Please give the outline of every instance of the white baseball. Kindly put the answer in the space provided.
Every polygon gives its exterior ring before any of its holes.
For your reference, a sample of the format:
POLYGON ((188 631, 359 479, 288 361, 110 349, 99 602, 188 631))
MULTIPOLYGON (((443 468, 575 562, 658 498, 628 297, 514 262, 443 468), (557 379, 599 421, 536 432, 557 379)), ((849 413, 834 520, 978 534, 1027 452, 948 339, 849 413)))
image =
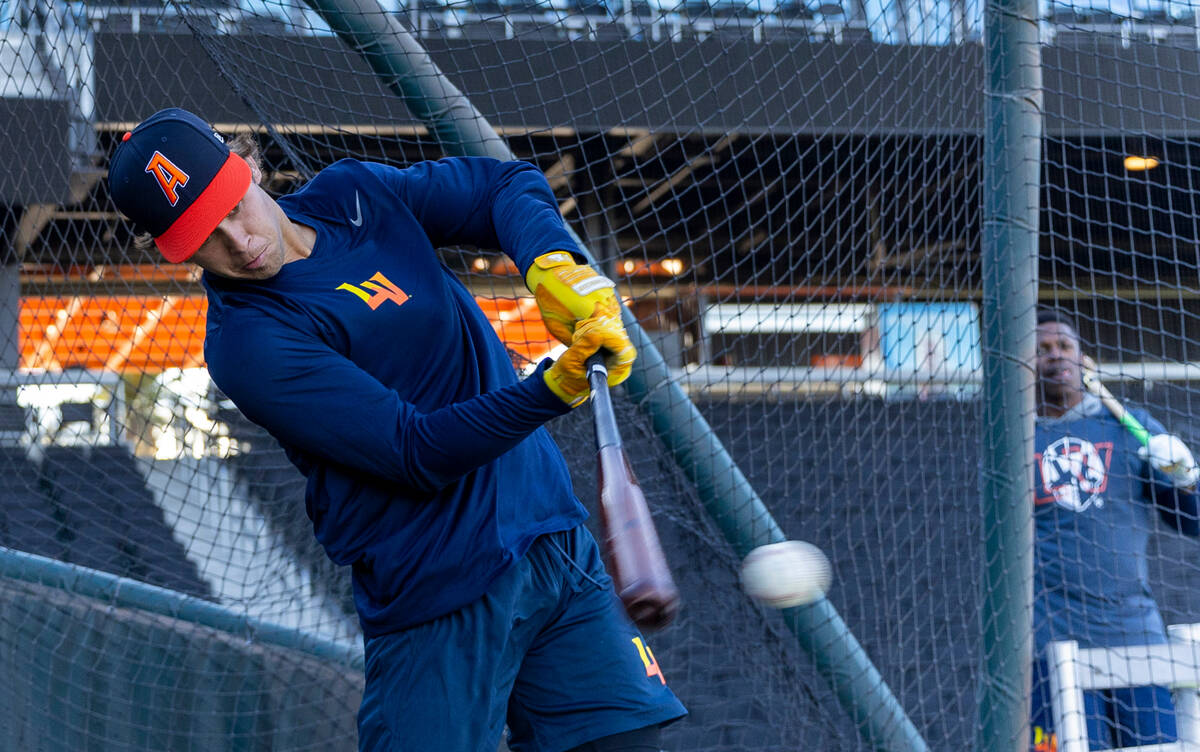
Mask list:
POLYGON ((809 604, 823 597, 831 583, 832 575, 830 564, 826 556, 818 547, 806 542, 791 540, 759 547, 751 551, 743 560, 741 574, 743 586, 748 595, 766 605, 781 609, 809 604))

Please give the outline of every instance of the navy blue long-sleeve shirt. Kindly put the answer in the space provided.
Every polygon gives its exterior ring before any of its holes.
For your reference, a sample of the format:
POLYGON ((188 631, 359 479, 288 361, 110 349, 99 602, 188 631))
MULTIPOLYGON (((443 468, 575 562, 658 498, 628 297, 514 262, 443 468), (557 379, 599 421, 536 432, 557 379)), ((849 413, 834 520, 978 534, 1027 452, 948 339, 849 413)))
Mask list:
MULTIPOLYGON (((1194 537, 1200 530, 1197 515, 1198 497, 1194 491, 1176 489, 1137 454, 1140 444, 1093 395, 1086 395, 1083 402, 1059 418, 1038 418, 1035 436, 1035 568, 1034 629, 1039 650, 1050 640, 1076 639, 1088 647, 1160 643, 1166 640, 1161 616, 1152 597, 1147 576, 1147 546, 1156 513, 1167 525, 1194 537)), ((1161 424, 1141 409, 1133 409, 1134 415, 1153 433, 1165 432, 1161 424)))
POLYGON ((546 387, 540 374, 519 382, 508 353, 470 293, 440 261, 434 249, 445 244, 504 249, 523 272, 541 252, 574 247, 543 174, 526 163, 467 158, 423 163, 404 169, 344 159, 321 172, 301 190, 278 201, 288 218, 317 230, 311 257, 285 264, 277 275, 264 281, 241 281, 204 274, 209 306, 205 355, 213 380, 247 417, 270 431, 307 478, 307 510, 317 538, 333 561, 352 567, 356 605, 366 637, 384 634, 446 614, 480 597, 494 578, 521 556, 539 534, 575 527, 587 514, 574 495, 565 461, 542 424, 570 409, 546 387))

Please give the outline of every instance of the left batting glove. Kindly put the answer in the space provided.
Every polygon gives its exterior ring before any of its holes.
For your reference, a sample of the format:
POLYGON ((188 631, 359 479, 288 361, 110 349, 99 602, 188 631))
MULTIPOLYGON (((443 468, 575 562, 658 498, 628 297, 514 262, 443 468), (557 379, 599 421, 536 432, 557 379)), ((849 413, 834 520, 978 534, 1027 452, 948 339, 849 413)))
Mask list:
POLYGON ((608 317, 597 317, 581 321, 575 331, 572 344, 543 374, 544 382, 559 398, 572 407, 582 404, 591 395, 586 372, 586 360, 596 352, 604 351, 609 385, 619 384, 627 378, 636 353, 619 319, 608 317))
POLYGON ((527 287, 534 295, 544 322, 551 334, 562 343, 571 345, 576 324, 585 319, 609 316, 619 320, 619 304, 616 297, 614 282, 596 273, 590 266, 577 264, 571 254, 565 251, 553 251, 537 257, 526 274, 527 287))
POLYGON ((1176 488, 1186 488, 1194 486, 1200 478, 1200 472, 1192 453, 1179 437, 1168 434, 1158 434, 1150 437, 1147 444, 1139 449, 1139 456, 1157 470, 1165 474, 1176 488))

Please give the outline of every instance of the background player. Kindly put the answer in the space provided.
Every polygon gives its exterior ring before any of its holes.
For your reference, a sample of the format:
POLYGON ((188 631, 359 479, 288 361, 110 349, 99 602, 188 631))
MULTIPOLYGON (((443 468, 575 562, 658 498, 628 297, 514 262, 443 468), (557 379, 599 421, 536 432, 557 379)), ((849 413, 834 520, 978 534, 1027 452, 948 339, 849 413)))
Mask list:
POLYGON ((626 378, 635 354, 617 315, 613 285, 561 250, 573 246, 543 175, 529 164, 455 158, 401 169, 347 159, 333 164, 294 194, 274 201, 258 184, 263 174, 253 154, 233 154, 218 134, 194 114, 173 108, 155 114, 125 136, 110 165, 110 191, 117 206, 150 235, 167 260, 201 265, 209 304, 205 354, 212 378, 248 417, 273 433, 308 480, 306 507, 318 539, 334 562, 352 567, 355 600, 366 641, 366 686, 358 720, 362 749, 494 751, 507 719, 513 750, 658 750, 658 726, 685 713, 615 598, 562 458, 542 424, 587 399, 584 359, 604 348, 613 384, 626 378), (552 330, 570 345, 565 355, 518 382, 507 353, 470 294, 436 256, 440 245, 499 247, 525 271, 552 330))
MULTIPOLYGON (((1049 641, 1073 639, 1088 647, 1165 643, 1165 627, 1147 584, 1147 546, 1155 510, 1163 521, 1189 536, 1198 536, 1196 481, 1200 474, 1190 451, 1175 437, 1170 455, 1153 455, 1083 386, 1080 341, 1074 324, 1064 314, 1044 309, 1037 316, 1037 412, 1035 450, 1035 524, 1036 530, 1034 612, 1035 648, 1039 657, 1049 641)), ((1161 686, 1085 693, 1086 724, 1092 750, 1174 741, 1175 725, 1169 691, 1161 686)), ((1035 750, 1049 752, 1055 748, 1047 667, 1040 657, 1034 668, 1032 721, 1035 750)), ((1142 410, 1132 412, 1154 434, 1163 434, 1163 426, 1142 410)))

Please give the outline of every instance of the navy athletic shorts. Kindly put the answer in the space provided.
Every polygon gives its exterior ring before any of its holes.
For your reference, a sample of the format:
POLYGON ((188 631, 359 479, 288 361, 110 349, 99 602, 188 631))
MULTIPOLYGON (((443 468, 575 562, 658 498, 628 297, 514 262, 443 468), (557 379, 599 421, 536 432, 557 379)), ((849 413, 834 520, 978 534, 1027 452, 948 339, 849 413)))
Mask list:
POLYGON ((583 525, 572 530, 540 536, 524 557, 500 576, 481 599, 455 612, 400 632, 373 638, 366 643, 366 682, 359 717, 359 748, 366 751, 496 752, 506 721, 510 730, 509 745, 514 752, 561 752, 601 737, 676 720, 687 713, 669 688, 649 645, 626 617, 602 565, 598 545, 583 525))

